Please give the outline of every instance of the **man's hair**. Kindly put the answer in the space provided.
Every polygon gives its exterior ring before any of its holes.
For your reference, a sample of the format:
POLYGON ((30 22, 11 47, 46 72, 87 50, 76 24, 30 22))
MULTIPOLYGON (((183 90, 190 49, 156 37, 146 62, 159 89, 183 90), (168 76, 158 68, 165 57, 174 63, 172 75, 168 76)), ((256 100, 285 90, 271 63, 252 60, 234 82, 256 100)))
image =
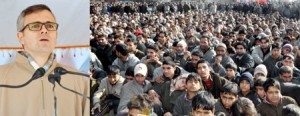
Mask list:
POLYGON ((18 17, 17 22, 17 31, 20 32, 24 27, 24 17, 33 13, 40 12, 38 11, 46 10, 50 12, 53 16, 55 19, 55 17, 50 8, 47 6, 43 4, 35 4, 37 5, 33 5, 28 7, 22 11, 18 17))
POLYGON ((262 85, 266 82, 267 78, 266 77, 262 77, 257 79, 254 81, 254 87, 259 86, 264 86, 262 85))
POLYGON ((121 73, 120 72, 120 70, 118 66, 116 65, 112 65, 108 66, 107 76, 108 75, 113 75, 121 73))
POLYGON ((207 110, 212 110, 210 111, 214 112, 215 106, 215 102, 214 98, 212 94, 206 91, 202 91, 200 92, 193 97, 192 102, 192 109, 195 110, 202 108, 202 109, 207 110))
POLYGON ((147 47, 147 49, 151 49, 157 52, 159 49, 159 47, 155 44, 149 44, 147 47))
POLYGON ((244 47, 244 49, 247 49, 248 48, 245 42, 237 42, 235 46, 236 49, 238 45, 240 45, 244 47))
POLYGON ((280 45, 277 43, 275 43, 270 46, 272 46, 271 49, 276 49, 274 48, 278 49, 281 49, 280 45))
POLYGON ((297 105, 293 104, 289 104, 285 106, 283 106, 282 113, 283 116, 300 116, 300 109, 297 105))
POLYGON ((280 90, 281 92, 281 87, 279 82, 276 80, 272 78, 268 78, 270 79, 267 79, 265 83, 263 85, 265 92, 267 92, 270 86, 271 87, 272 86, 280 90))
POLYGON ((253 102, 248 98, 244 97, 240 97, 237 102, 238 107, 242 116, 255 116, 257 115, 257 111, 253 102))
POLYGON ((125 76, 130 76, 134 77, 134 66, 131 66, 127 68, 125 74, 125 76))
POLYGON ((202 53, 198 51, 195 51, 190 54, 193 56, 198 56, 199 58, 203 58, 203 53, 202 53))
POLYGON ((120 52, 123 56, 125 56, 129 54, 129 49, 127 45, 122 43, 118 44, 116 46, 116 51, 120 52))
POLYGON ((293 74, 293 69, 291 67, 287 66, 282 66, 281 68, 280 66, 279 73, 281 75, 285 73, 288 73, 293 74))
POLYGON ((237 65, 235 63, 231 62, 225 65, 225 69, 229 69, 228 68, 233 70, 236 71, 237 71, 237 65))
POLYGON ((186 83, 191 80, 195 81, 199 81, 199 82, 201 85, 202 87, 202 80, 200 76, 196 73, 191 73, 187 76, 186 81, 186 83))
POLYGON ((170 65, 174 67, 175 65, 176 67, 176 63, 171 59, 168 59, 164 60, 162 64, 165 65, 170 65))
POLYGON ((208 65, 206 66, 210 66, 209 62, 203 59, 201 59, 197 62, 197 66, 196 64, 197 68, 199 64, 204 63, 208 65))
POLYGON ((150 96, 149 96, 146 94, 138 94, 140 95, 133 96, 127 104, 127 108, 130 110, 131 109, 137 109, 141 111, 142 113, 142 114, 146 115, 150 115, 152 108, 152 103, 154 103, 150 100, 150 96))
POLYGON ((235 95, 235 96, 238 95, 239 89, 238 85, 235 83, 227 83, 229 84, 225 84, 221 90, 222 93, 226 94, 235 95))

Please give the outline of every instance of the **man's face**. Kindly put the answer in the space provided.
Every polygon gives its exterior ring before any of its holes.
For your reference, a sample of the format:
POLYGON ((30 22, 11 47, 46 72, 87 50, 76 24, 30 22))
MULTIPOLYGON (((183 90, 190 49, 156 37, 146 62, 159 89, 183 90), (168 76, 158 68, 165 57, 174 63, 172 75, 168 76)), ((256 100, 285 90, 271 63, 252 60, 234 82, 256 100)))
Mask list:
POLYGON ((246 49, 241 45, 237 45, 236 50, 236 54, 241 55, 246 53, 246 49))
POLYGON ((199 63, 197 67, 197 71, 200 76, 203 80, 207 80, 208 79, 210 74, 210 70, 211 70, 207 64, 208 63, 199 63))
POLYGON ((246 92, 250 91, 250 83, 246 80, 242 80, 240 83, 240 88, 241 92, 246 92))
POLYGON ((128 114, 127 116, 139 116, 141 114, 141 110, 133 108, 131 109, 129 109, 128 114))
POLYGON ((221 93, 221 101, 222 103, 226 109, 230 109, 235 102, 237 101, 238 97, 239 96, 225 93, 221 93))
POLYGON ((147 54, 148 58, 152 58, 156 56, 156 51, 152 49, 147 49, 147 54))
POLYGON ((233 69, 227 68, 226 71, 226 76, 230 78, 231 78, 235 77, 236 71, 233 69))
POLYGON ((272 50, 272 56, 278 57, 278 55, 279 57, 281 53, 280 49, 274 48, 272 50))
POLYGON ((288 58, 283 59, 282 62, 283 66, 287 66, 294 67, 294 61, 290 58, 286 57, 288 58))
POLYGON ((140 74, 136 74, 135 77, 136 82, 140 84, 143 84, 146 78, 144 75, 140 74))
POLYGON ((102 37, 98 39, 99 44, 103 46, 104 45, 106 45, 108 41, 107 40, 105 37, 102 37))
POLYGON ((272 104, 276 104, 279 103, 280 99, 281 99, 281 95, 280 90, 273 86, 270 86, 268 89, 267 93, 266 91, 266 96, 270 103, 271 102, 272 104))
POLYGON ((186 49, 185 47, 181 45, 177 45, 177 47, 175 48, 177 48, 176 52, 179 53, 184 53, 186 49))
POLYGON ((264 98, 266 94, 263 87, 261 86, 255 86, 256 92, 260 98, 264 98))
POLYGON ((200 59, 200 57, 198 56, 192 55, 191 60, 194 67, 196 67, 197 63, 200 59))
POLYGON ((264 40, 261 40, 261 48, 264 49, 268 48, 269 44, 269 43, 266 39, 262 39, 264 40))
POLYGON ((226 49, 223 47, 217 47, 216 50, 216 54, 219 55, 220 55, 224 56, 226 53, 226 49))
POLYGON ((203 50, 207 49, 209 45, 208 39, 206 38, 201 38, 200 41, 200 48, 203 50))
POLYGON ((192 80, 188 80, 186 83, 186 87, 188 91, 191 91, 196 92, 200 90, 201 88, 200 82, 198 80, 190 79, 192 80))
POLYGON ((162 66, 163 72, 163 73, 166 77, 173 78, 172 76, 173 76, 176 69, 175 65, 174 67, 170 65, 164 65, 162 66))
POLYGON ((110 74, 112 75, 108 75, 108 79, 110 84, 113 85, 115 85, 118 81, 120 77, 120 74, 110 74))
POLYGON ((282 73, 284 74, 280 74, 280 78, 285 82, 291 82, 293 77, 292 73, 282 73))
POLYGON ((128 47, 128 49, 130 52, 134 52, 136 49, 137 45, 133 42, 126 42, 126 43, 128 47))
POLYGON ((164 44, 166 40, 165 35, 161 33, 160 33, 158 37, 158 41, 162 44, 164 44))
MULTIPOLYGON (((19 41, 24 47, 25 51, 29 52, 30 53, 41 53, 45 54, 46 53, 50 53, 54 50, 57 43, 57 31, 48 31, 45 26, 46 25, 43 25, 41 30, 39 31, 31 31, 28 26, 25 28, 23 32, 18 32, 17 35, 19 39, 19 41)), ((37 22, 43 23, 50 22, 56 23, 56 21, 54 17, 50 12, 46 10, 42 10, 25 16, 24 19, 24 26, 30 23, 37 22)))
POLYGON ((246 37, 246 34, 238 34, 237 40, 238 39, 239 41, 243 41, 246 37))
POLYGON ((214 112, 210 110, 206 110, 202 108, 199 108, 195 110, 192 110, 192 116, 214 116, 214 112))

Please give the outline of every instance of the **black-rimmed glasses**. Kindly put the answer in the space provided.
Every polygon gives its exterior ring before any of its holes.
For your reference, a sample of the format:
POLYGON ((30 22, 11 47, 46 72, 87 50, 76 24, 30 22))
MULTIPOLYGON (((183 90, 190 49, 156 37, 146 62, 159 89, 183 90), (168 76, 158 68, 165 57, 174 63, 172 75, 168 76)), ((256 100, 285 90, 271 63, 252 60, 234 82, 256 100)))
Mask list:
POLYGON ((58 24, 53 22, 48 22, 44 23, 38 22, 32 22, 34 23, 30 23, 24 26, 22 30, 19 31, 22 32, 23 32, 27 26, 29 29, 29 30, 34 31, 39 31, 41 30, 43 25, 45 25, 45 28, 49 31, 56 31, 58 28, 58 24))

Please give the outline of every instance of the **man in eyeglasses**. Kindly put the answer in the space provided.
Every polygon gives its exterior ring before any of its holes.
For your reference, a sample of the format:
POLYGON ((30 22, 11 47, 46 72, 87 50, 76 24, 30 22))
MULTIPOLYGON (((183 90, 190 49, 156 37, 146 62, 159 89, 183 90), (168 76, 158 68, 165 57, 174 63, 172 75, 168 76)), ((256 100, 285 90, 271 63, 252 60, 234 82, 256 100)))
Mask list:
MULTIPOLYGON (((53 85, 48 82, 48 75, 53 74, 55 67, 62 67, 69 71, 78 72, 74 69, 57 63, 55 59, 55 55, 53 51, 57 43, 57 34, 58 25, 54 15, 48 6, 41 4, 28 7, 22 11, 17 20, 17 37, 24 50, 17 53, 15 61, 9 64, 4 65, 0 67, 0 85, 20 85, 30 80, 37 69, 41 68, 45 69, 45 73, 43 77, 38 77, 27 85, 22 87, 11 89, 13 88, 4 88, 0 86, 0 116, 51 116, 55 115, 60 116, 89 116, 89 102, 86 98, 65 90, 61 87, 57 86, 53 90, 53 85), (54 94, 57 98, 55 108, 54 94)), ((60 84, 74 91, 81 93, 86 96, 89 95, 89 83, 88 79, 81 76, 76 76, 67 74, 61 76, 60 84)))

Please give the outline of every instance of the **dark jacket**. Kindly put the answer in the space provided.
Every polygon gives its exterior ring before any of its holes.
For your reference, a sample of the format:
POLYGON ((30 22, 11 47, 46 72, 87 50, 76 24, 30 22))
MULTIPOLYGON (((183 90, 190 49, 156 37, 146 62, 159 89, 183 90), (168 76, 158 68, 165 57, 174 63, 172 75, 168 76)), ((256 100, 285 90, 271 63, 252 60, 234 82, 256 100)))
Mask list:
POLYGON ((292 98, 288 96, 282 96, 281 101, 277 106, 271 105, 273 104, 266 103, 265 101, 261 103, 261 104, 257 106, 258 113, 262 114, 260 115, 263 116, 282 116, 282 112, 283 106, 285 106, 289 104, 295 104, 297 105, 296 101, 292 98))
POLYGON ((224 85, 231 82, 228 81, 228 80, 220 76, 215 73, 211 72, 210 74, 212 81, 212 86, 209 90, 208 88, 205 84, 205 83, 202 79, 202 83, 203 85, 205 90, 211 92, 215 99, 216 99, 220 97, 220 93, 223 86, 224 85))
POLYGON ((108 69, 108 65, 111 65, 114 60, 114 58, 112 58, 113 52, 112 53, 112 48, 111 44, 108 44, 103 47, 98 47, 95 53, 95 54, 97 57, 101 62, 105 71, 109 70, 108 69))
POLYGON ((191 72, 197 73, 196 67, 194 67, 191 61, 188 61, 184 67, 185 70, 191 73, 193 73, 191 72))
POLYGON ((277 59, 275 59, 271 56, 269 56, 263 63, 266 67, 268 72, 269 72, 267 76, 268 77, 272 76, 271 75, 271 72, 274 70, 275 66, 276 63, 282 59, 282 56, 281 56, 277 59))
POLYGON ((215 103, 215 116, 239 116, 240 113, 239 112, 237 109, 237 105, 235 102, 230 109, 226 109, 222 103, 221 104, 221 99, 217 99, 219 100, 215 103))
POLYGON ((252 91, 245 96, 244 96, 240 91, 238 95, 241 97, 245 97, 249 99, 253 102, 255 106, 259 105, 261 102, 261 101, 258 96, 254 90, 250 90, 252 91))
POLYGON ((237 55, 237 54, 233 56, 232 57, 233 61, 235 62, 238 67, 238 72, 241 73, 242 73, 251 69, 254 67, 254 62, 253 57, 249 54, 247 53, 241 56, 237 55))
POLYGON ((160 90, 156 91, 160 96, 160 100, 162 104, 163 109, 165 113, 167 112, 171 112, 172 114, 173 110, 174 106, 175 106, 176 100, 184 91, 185 90, 177 90, 173 91, 170 95, 170 87, 171 81, 169 81, 165 82, 161 87, 160 90))
POLYGON ((181 94, 177 99, 173 110, 173 114, 171 115, 176 116, 178 116, 189 115, 192 110, 192 100, 190 100, 186 97, 188 96, 187 94, 189 93, 185 92, 181 94))
POLYGON ((288 83, 289 82, 285 83, 280 83, 281 89, 281 91, 282 95, 289 96, 295 99, 298 105, 299 103, 300 105, 300 93, 297 91, 300 91, 300 85, 292 83, 288 83))

